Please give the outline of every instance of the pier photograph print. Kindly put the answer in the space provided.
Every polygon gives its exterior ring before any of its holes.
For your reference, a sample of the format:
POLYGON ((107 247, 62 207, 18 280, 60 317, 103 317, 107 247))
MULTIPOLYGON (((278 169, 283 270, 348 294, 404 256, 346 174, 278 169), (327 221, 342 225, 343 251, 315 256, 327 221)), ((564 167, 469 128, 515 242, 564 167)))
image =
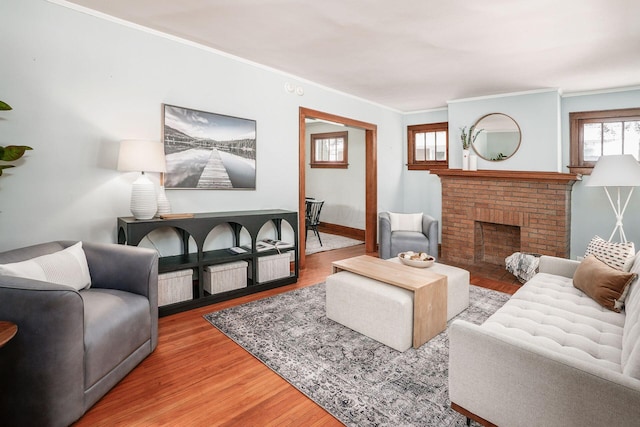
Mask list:
POLYGON ((256 121, 163 104, 163 137, 167 170, 164 181, 166 189, 256 189, 256 121))

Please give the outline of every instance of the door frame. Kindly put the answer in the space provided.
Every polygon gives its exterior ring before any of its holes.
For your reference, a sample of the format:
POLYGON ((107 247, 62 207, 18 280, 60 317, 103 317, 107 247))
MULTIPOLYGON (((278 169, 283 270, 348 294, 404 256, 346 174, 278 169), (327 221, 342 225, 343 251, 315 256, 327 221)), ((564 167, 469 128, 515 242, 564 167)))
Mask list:
POLYGON ((306 119, 311 118, 325 120, 364 130, 365 135, 365 252, 375 252, 377 237, 377 125, 311 109, 300 107, 299 112, 299 231, 299 265, 301 269, 305 268, 306 260, 305 248, 306 238, 305 222, 306 164, 307 155, 306 140, 306 119))

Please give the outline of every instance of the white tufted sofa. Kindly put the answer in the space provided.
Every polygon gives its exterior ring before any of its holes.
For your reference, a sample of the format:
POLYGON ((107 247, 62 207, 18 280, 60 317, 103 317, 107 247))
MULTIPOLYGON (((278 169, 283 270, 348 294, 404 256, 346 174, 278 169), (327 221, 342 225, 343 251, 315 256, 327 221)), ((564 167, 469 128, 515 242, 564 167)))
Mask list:
MULTIPOLYGON (((540 260, 539 273, 519 289, 505 305, 480 326, 456 319, 450 327, 449 393, 453 407, 469 417, 502 426, 623 426, 640 425, 640 285, 632 282, 624 311, 617 313, 604 308, 572 285, 572 276, 580 262, 544 256, 540 260)), ((632 270, 640 275, 640 257, 636 257, 632 270)))

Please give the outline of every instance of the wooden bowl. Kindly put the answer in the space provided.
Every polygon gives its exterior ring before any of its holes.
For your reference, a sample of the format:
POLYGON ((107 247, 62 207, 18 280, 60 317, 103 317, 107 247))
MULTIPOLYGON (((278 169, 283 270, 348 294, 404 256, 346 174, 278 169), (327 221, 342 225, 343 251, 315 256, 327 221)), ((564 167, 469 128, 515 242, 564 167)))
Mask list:
POLYGON ((398 254, 399 260, 404 264, 412 267, 421 268, 427 268, 432 266, 435 262, 435 257, 428 255, 426 260, 410 259, 411 255, 416 255, 412 252, 406 253, 408 252, 403 252, 398 254))

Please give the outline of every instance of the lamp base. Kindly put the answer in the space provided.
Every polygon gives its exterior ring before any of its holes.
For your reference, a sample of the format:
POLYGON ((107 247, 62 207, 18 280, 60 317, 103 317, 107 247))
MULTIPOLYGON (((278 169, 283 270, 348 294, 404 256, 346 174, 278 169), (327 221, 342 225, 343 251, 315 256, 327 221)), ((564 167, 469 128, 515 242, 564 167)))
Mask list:
POLYGON ((130 208, 133 215, 137 220, 144 220, 153 218, 157 211, 157 198, 154 184, 143 172, 137 180, 133 182, 132 187, 131 201, 130 208))
POLYGON ((623 216, 633 192, 633 187, 630 188, 626 201, 623 207, 621 207, 621 191, 620 187, 617 187, 617 207, 614 203, 612 198, 609 192, 607 187, 603 187, 616 217, 616 224, 609 238, 609 242, 611 242, 616 232, 619 231, 620 241, 622 243, 627 243, 626 236, 623 229, 623 216))

